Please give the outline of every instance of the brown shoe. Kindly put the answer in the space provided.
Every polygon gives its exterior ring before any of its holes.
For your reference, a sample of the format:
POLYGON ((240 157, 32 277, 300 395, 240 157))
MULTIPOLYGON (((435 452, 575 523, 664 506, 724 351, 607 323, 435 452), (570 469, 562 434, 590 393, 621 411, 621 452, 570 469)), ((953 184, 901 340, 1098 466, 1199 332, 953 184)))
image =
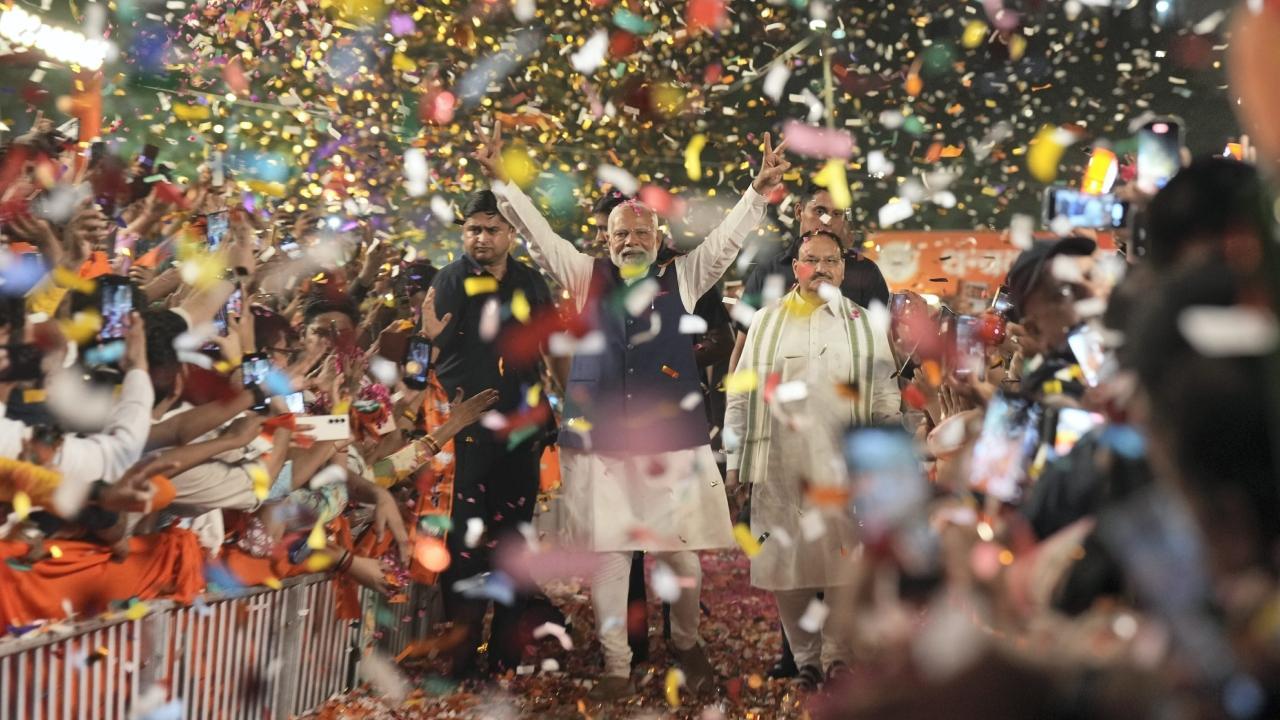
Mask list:
POLYGON ((692 693, 699 694, 710 690, 716 686, 717 676, 707 657, 703 648, 699 643, 686 650, 680 650, 672 646, 673 655, 686 676, 686 685, 692 693))
POLYGON ((598 680, 588 693, 587 698, 594 702, 614 702, 628 698, 636 694, 636 688, 630 677, 604 676, 598 680))

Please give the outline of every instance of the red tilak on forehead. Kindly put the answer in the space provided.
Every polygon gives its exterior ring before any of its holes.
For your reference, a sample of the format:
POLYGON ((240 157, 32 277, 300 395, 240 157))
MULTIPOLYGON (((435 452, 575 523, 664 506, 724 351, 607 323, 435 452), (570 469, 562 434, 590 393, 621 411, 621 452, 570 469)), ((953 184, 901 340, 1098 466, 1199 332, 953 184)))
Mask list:
POLYGON ((620 204, 621 207, 626 207, 637 215, 641 215, 643 210, 652 213, 652 209, 637 199, 633 198, 620 204))

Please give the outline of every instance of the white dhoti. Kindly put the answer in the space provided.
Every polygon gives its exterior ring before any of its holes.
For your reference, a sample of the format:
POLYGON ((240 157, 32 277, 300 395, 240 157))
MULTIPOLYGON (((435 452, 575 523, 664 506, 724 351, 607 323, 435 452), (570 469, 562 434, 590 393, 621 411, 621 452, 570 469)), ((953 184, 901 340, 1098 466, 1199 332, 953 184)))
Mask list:
POLYGON ((562 485, 544 512, 534 521, 541 538, 554 546, 608 552, 641 550, 659 552, 724 548, 734 543, 727 497, 711 448, 706 445, 694 448, 649 455, 611 456, 562 448, 560 455, 562 485))

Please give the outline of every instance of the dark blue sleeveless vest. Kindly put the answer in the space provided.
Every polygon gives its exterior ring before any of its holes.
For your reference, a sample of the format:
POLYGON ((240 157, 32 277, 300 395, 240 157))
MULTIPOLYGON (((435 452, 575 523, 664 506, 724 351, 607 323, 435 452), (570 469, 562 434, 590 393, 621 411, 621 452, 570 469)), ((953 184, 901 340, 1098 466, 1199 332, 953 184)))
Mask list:
POLYGON ((578 432, 562 426, 559 437, 561 446, 609 454, 649 454, 709 445, 709 428, 701 401, 684 411, 680 403, 691 394, 702 395, 693 347, 694 336, 679 333, 680 318, 687 313, 680 298, 675 267, 651 266, 649 275, 660 287, 651 305, 634 318, 628 314, 623 301, 629 288, 610 259, 597 259, 594 265, 588 298, 582 310, 587 326, 604 334, 605 348, 599 355, 574 355, 566 391, 564 419, 569 426, 580 426, 581 419, 587 422, 589 442, 578 432), (660 317, 660 330, 656 337, 636 343, 636 337, 649 333, 653 313, 660 317))

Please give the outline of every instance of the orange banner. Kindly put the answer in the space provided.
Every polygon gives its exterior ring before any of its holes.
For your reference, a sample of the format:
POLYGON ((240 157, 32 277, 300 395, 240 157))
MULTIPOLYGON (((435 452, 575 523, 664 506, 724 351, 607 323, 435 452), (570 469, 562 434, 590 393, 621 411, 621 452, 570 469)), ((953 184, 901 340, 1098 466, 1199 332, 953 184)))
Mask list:
MULTIPOLYGON (((976 294, 990 297, 1003 281, 1010 267, 1021 251, 1009 242, 1007 232, 957 230, 953 231, 898 231, 874 233, 867 238, 871 246, 865 249, 865 254, 876 262, 892 291, 910 291, 941 296, 968 296, 976 294)), ((1112 250, 1116 247, 1110 234, 1098 233, 1099 248, 1112 250)))

